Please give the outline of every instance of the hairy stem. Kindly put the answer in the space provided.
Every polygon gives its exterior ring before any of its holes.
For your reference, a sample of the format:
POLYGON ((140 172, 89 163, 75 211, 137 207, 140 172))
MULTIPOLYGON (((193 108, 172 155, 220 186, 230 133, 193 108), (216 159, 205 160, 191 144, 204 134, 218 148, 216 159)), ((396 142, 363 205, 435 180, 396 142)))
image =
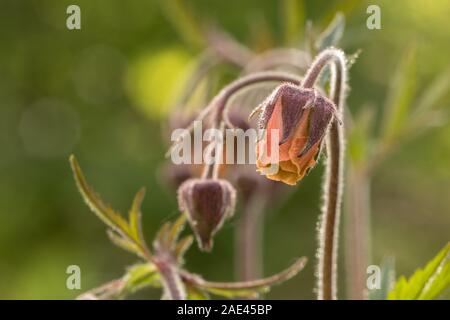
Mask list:
MULTIPOLYGON (((324 195, 324 204, 322 210, 322 214, 319 223, 319 233, 318 268, 317 272, 318 280, 317 287, 318 299, 323 300, 328 300, 337 299, 337 254, 340 212, 342 197, 343 173, 343 155, 344 151, 343 132, 343 126, 335 119, 332 123, 327 136, 327 163, 323 189, 324 195)), ((343 51, 331 48, 321 52, 315 60, 305 76, 303 83, 303 87, 312 87, 325 66, 332 62, 331 69, 332 73, 330 97, 336 105, 342 122, 343 120, 343 107, 345 79, 346 75, 345 57, 343 51)))
MULTIPOLYGON (((232 127, 227 112, 228 112, 227 103, 236 93, 252 85, 265 82, 288 82, 296 85, 300 85, 301 81, 299 77, 281 72, 260 72, 245 76, 237 80, 232 82, 223 88, 215 97, 199 114, 195 120, 200 122, 212 113, 213 113, 213 126, 218 128, 222 120, 227 125, 232 127)), ((195 121, 193 121, 186 129, 184 133, 178 137, 178 140, 174 142, 167 152, 165 157, 168 157, 174 148, 183 138, 194 130, 195 121)))
POLYGON ((156 265, 158 269, 161 276, 162 283, 164 288, 163 295, 164 298, 170 300, 186 300, 186 294, 185 289, 180 276, 179 272, 174 264, 163 260, 159 260, 155 265, 156 265))
POLYGON ((223 118, 229 124, 227 113, 227 104, 230 98, 234 96, 238 92, 243 89, 254 84, 266 82, 287 82, 298 85, 301 83, 301 79, 299 77, 285 73, 279 72, 260 72, 245 76, 231 83, 222 89, 221 91, 211 103, 216 111, 215 116, 216 121, 219 121, 223 118))
POLYGON ((303 269, 307 261, 307 257, 301 257, 289 267, 281 272, 265 278, 254 280, 238 282, 218 282, 208 281, 194 274, 184 271, 180 272, 182 277, 187 281, 201 287, 211 288, 230 289, 244 289, 255 288, 265 286, 269 286, 286 281, 294 276, 303 269))
MULTIPOLYGON (((299 85, 302 81, 298 77, 283 73, 277 72, 262 72, 249 75, 233 82, 223 88, 220 92, 211 102, 206 108, 206 110, 214 110, 213 122, 212 127, 215 128, 221 127, 222 133, 225 128, 225 125, 233 127, 228 116, 228 111, 227 104, 232 97, 241 90, 255 84, 259 83, 272 81, 273 82, 288 82, 299 85)), ((216 179, 218 174, 219 163, 214 163, 214 164, 204 169, 202 177, 210 177, 211 174, 216 179)))
POLYGON ((99 287, 95 288, 83 293, 76 297, 76 300, 97 300, 112 299, 116 297, 120 291, 124 284, 124 282, 122 278, 110 281, 99 287))

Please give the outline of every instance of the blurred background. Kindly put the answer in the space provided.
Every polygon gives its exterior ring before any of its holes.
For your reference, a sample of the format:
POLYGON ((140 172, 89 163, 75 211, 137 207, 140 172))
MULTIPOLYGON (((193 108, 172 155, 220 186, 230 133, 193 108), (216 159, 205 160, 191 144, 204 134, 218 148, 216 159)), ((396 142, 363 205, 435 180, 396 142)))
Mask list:
MULTIPOLYGON (((204 47, 204 41, 192 21, 212 22, 255 51, 286 45, 299 46, 303 38, 290 37, 286 16, 291 14, 287 2, 294 2, 298 12, 294 18, 300 35, 304 34, 306 20, 312 20, 315 30, 323 30, 340 10, 346 17, 345 32, 340 45, 349 54, 361 49, 361 53, 350 72, 349 110, 356 115, 367 105, 374 113, 374 132, 383 125, 382 109, 388 101, 395 71, 409 48, 414 47, 414 74, 408 75, 416 81, 408 103, 413 104, 435 79, 448 79, 450 44, 450 1, 327 1, 217 1, 95 0, 59 1, 47 0, 31 1, 3 0, 0 7, 0 299, 70 299, 89 289, 122 275, 125 266, 137 261, 134 257, 111 244, 105 233, 105 227, 85 206, 74 184, 68 161, 71 152, 76 155, 90 183, 114 207, 125 213, 134 195, 141 186, 148 188, 143 207, 145 236, 150 240, 161 225, 178 214, 175 192, 165 185, 161 170, 169 136, 162 135, 170 109, 183 82, 204 47), (82 290, 66 289, 66 267, 73 264, 81 266, 82 290), (81 30, 67 30, 66 25, 66 7, 75 3, 81 7, 81 30), (378 4, 381 9, 381 30, 369 30, 366 26, 368 4, 378 4)), ((398 144, 376 170, 371 188, 372 263, 379 264, 385 256, 395 256, 397 274, 408 275, 435 255, 450 238, 450 124, 440 123, 422 134, 398 144)), ((320 186, 323 168, 319 165, 286 199, 269 206, 265 224, 264 247, 264 274, 269 275, 287 267, 298 256, 309 256, 309 264, 298 276, 271 291, 267 298, 280 299, 313 299, 316 238, 315 233, 320 204, 320 186)), ((216 236, 212 254, 202 253, 195 246, 186 254, 187 268, 212 280, 233 280, 233 236, 235 221, 231 220, 216 236)), ((435 103, 441 111, 441 121, 450 109, 448 87, 435 103)), ((223 68, 221 81, 227 82, 239 75, 235 68, 223 68)), ((344 280, 345 264, 341 255, 340 272, 340 295, 345 296, 344 280)), ((159 290, 146 290, 135 298, 160 298, 159 290)))

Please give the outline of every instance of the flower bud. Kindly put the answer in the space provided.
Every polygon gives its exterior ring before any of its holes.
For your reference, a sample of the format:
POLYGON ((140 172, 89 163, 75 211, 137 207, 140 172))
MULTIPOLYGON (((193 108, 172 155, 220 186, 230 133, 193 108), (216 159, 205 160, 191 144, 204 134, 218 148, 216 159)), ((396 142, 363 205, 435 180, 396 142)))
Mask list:
POLYGON ((234 187, 227 180, 217 179, 189 179, 182 184, 178 190, 178 201, 180 210, 186 214, 189 222, 196 236, 198 244, 201 250, 210 251, 213 244, 212 238, 222 225, 226 218, 231 217, 234 212, 236 195, 234 187))
POLYGON ((258 127, 265 130, 263 137, 257 143, 257 170, 272 180, 281 181, 287 184, 294 185, 305 176, 305 175, 315 164, 321 149, 322 141, 336 111, 335 105, 328 99, 313 89, 300 87, 289 84, 283 84, 276 88, 272 94, 263 104, 258 127), (278 171, 274 173, 269 169, 274 163, 273 159, 277 159, 275 164, 279 165, 278 171), (271 150, 273 138, 278 140, 278 150, 271 150), (273 156, 272 152, 278 152, 278 157, 273 156))

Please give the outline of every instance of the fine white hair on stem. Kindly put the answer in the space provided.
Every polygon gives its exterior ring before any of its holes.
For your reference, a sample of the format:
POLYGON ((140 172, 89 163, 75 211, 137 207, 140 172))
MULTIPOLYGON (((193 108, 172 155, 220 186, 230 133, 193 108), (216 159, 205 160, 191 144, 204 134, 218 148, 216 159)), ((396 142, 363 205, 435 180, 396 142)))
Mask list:
POLYGON ((317 280, 317 291, 318 299, 323 300, 337 299, 337 255, 340 215, 341 203, 343 187, 344 125, 344 114, 343 110, 344 106, 346 83, 346 61, 344 51, 334 48, 327 48, 317 56, 303 79, 302 86, 306 88, 312 88, 317 80, 323 69, 329 64, 331 64, 330 97, 337 107, 337 114, 328 131, 326 143, 328 156, 326 166, 326 170, 323 182, 323 204, 318 224, 318 237, 319 245, 316 255, 318 259, 318 263, 316 272, 317 280), (339 119, 343 123, 339 124, 339 119))

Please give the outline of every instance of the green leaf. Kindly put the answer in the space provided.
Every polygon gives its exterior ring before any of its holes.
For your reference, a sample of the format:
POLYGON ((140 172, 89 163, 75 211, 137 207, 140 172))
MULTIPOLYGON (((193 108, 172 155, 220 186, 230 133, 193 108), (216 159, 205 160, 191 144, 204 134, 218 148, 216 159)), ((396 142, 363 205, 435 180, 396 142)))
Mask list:
POLYGON ((131 207, 129 213, 129 220, 130 232, 133 238, 139 243, 143 243, 145 242, 143 238, 141 222, 141 207, 143 199, 145 195, 145 188, 141 188, 136 195, 134 199, 131 207))
POLYGON ((157 233, 155 238, 153 244, 155 248, 167 248, 167 238, 170 231, 171 226, 171 222, 167 222, 165 223, 164 223, 157 233))
POLYGON ((175 255, 177 258, 179 264, 181 265, 184 263, 183 260, 184 255, 190 247, 192 244, 194 239, 192 235, 190 235, 181 239, 177 244, 175 248, 175 255))
POLYGON ((156 236, 154 242, 155 247, 165 248, 173 251, 176 247, 178 238, 185 225, 186 219, 185 215, 181 213, 175 222, 167 222, 161 227, 156 236))
POLYGON ((122 291, 122 294, 130 294, 142 289, 149 287, 160 288, 161 284, 160 276, 157 269, 155 265, 151 263, 142 263, 131 266, 127 269, 127 273, 124 277, 125 284, 122 291))
POLYGON ((384 108, 381 137, 381 143, 386 146, 394 142, 404 129, 411 109, 416 90, 416 50, 412 47, 405 52, 393 76, 386 104, 384 108))
POLYGON ((140 247, 136 245, 137 244, 133 242, 126 238, 125 238, 119 234, 116 233, 112 230, 107 230, 107 234, 109 238, 114 244, 123 249, 137 255, 142 258, 145 258, 140 247))
POLYGON ((167 237, 168 244, 172 247, 174 247, 178 238, 180 234, 184 228, 186 222, 186 218, 185 214, 180 214, 176 221, 172 224, 168 234, 167 237))
POLYGON ((186 286, 187 294, 187 299, 190 300, 209 300, 209 295, 207 292, 192 285, 187 284, 186 286))
POLYGON ((95 299, 95 300, 112 299, 120 299, 140 290, 148 287, 161 288, 161 281, 160 276, 156 267, 153 263, 147 262, 149 263, 140 263, 127 268, 125 275, 118 279, 110 281, 99 287, 90 290, 77 297, 77 299, 85 300, 86 299, 90 300, 95 299))
POLYGON ((92 211, 107 225, 113 230, 108 230, 108 236, 114 244, 143 258, 147 259, 150 253, 147 248, 146 244, 142 235, 141 222, 141 213, 140 208, 145 192, 143 188, 139 191, 135 197, 129 213, 129 222, 118 212, 114 211, 110 206, 106 205, 100 197, 94 191, 87 182, 75 157, 71 154, 70 159, 71 165, 78 188, 83 198, 92 211))
POLYGON ((85 202, 94 213, 106 224, 114 230, 120 234, 129 234, 129 227, 127 222, 119 213, 115 211, 109 206, 104 203, 100 196, 95 193, 93 189, 89 186, 75 157, 71 155, 69 160, 71 165, 75 180, 79 190, 85 202))
POLYGON ((263 287, 259 287, 250 289, 235 289, 213 288, 202 288, 205 290, 215 295, 230 299, 243 298, 253 299, 257 298, 262 294, 266 293, 270 290, 270 286, 261 286, 263 287))
POLYGON ((437 298, 441 295, 448 294, 448 290, 450 289, 450 243, 448 243, 425 267, 425 268, 416 270, 415 272, 408 280, 403 276, 398 280, 394 288, 388 295, 388 300, 428 300, 437 298))

